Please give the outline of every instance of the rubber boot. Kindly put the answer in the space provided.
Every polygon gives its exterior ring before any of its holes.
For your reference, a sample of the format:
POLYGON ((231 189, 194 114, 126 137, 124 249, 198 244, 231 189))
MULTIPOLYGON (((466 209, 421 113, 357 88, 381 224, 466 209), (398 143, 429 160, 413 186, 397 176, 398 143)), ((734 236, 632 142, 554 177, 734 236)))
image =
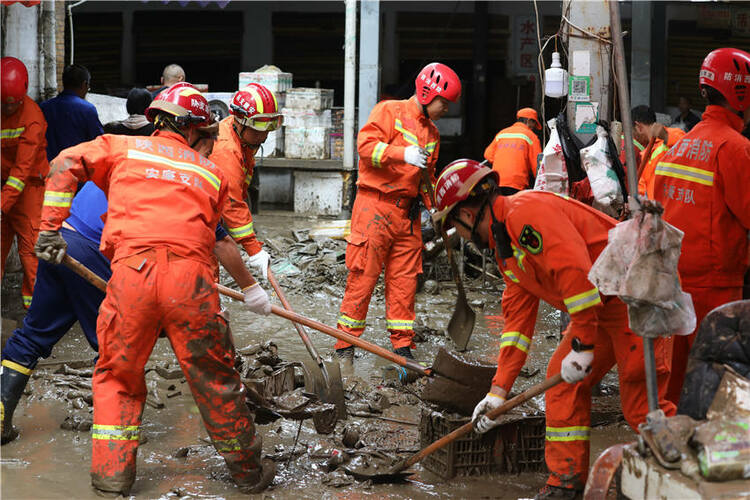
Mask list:
POLYGON ((262 492, 272 483, 275 476, 276 468, 275 462, 269 459, 264 459, 261 466, 261 470, 258 476, 258 481, 250 485, 240 485, 239 487, 241 492, 247 494, 256 494, 262 492))
POLYGON ((564 500, 578 500, 582 498, 583 491, 579 490, 559 487, 549 485, 545 485, 534 498, 534 500, 551 500, 555 499, 564 500))
POLYGON ((18 436, 18 432, 12 427, 12 417, 21 396, 29 379, 31 371, 22 366, 12 362, 4 360, 2 364, 0 379, 1 398, 0 409, 2 419, 1 430, 1 444, 3 445, 14 440, 18 436), (26 372, 18 371, 20 370, 26 370, 26 372))
POLYGON ((396 349, 393 352, 398 355, 408 359, 415 359, 411 351, 410 347, 400 347, 396 349))
POLYGON ((345 348, 340 349, 336 349, 336 355, 340 363, 342 376, 347 377, 354 375, 353 363, 355 350, 354 346, 350 346, 345 348))

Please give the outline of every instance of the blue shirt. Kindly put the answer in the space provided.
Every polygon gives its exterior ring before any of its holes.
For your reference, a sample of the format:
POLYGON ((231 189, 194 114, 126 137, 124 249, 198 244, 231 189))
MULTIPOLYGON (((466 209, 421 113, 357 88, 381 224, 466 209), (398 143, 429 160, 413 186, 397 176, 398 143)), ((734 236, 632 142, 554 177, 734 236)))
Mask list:
POLYGON ((104 132, 95 106, 87 101, 79 97, 71 91, 64 90, 57 96, 44 102, 40 105, 48 125, 46 134, 47 144, 47 157, 49 162, 56 157, 62 150, 80 143, 92 140, 104 132))
MULTIPOLYGON (((106 214, 108 207, 108 203, 104 192, 92 182, 88 180, 73 199, 70 215, 65 221, 79 233, 99 245, 104 225, 102 217, 106 214)), ((228 236, 221 224, 218 224, 216 230, 216 241, 219 241, 228 236)))

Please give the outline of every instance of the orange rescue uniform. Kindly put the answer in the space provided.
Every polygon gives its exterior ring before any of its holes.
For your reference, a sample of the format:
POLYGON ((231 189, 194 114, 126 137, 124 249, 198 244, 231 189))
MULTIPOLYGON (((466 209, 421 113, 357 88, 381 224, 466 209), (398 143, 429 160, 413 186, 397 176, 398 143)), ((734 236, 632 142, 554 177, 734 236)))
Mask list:
MULTIPOLYGON (((581 489, 586 482, 589 460, 591 389, 616 363, 618 370, 623 415, 635 431, 648 412, 642 339, 628 330, 627 307, 616 296, 602 296, 587 276, 593 263, 607 244, 609 230, 617 224, 615 220, 588 206, 564 196, 539 191, 525 191, 508 197, 498 197, 492 206, 496 219, 505 224, 510 239, 513 256, 507 259, 496 258, 507 283, 502 299, 504 323, 498 359, 498 368, 492 384, 509 392, 525 361, 532 342, 540 299, 570 314, 571 320, 563 339, 548 364, 547 378, 560 373, 562 360, 570 352, 572 339, 578 337, 584 344, 595 345, 591 373, 579 383, 558 385, 546 391, 546 437, 545 456, 550 475, 547 482, 552 486, 581 489)), ((659 338, 655 343, 660 406, 668 416, 675 414, 676 407, 663 398, 668 378, 671 349, 670 339, 659 338)), ((497 246, 491 237, 490 247, 497 246)))
POLYGON ((655 170, 658 163, 672 146, 673 147, 686 133, 682 130, 677 128, 665 127, 668 135, 666 145, 660 138, 655 140, 649 160, 641 174, 638 184, 638 191, 640 195, 645 195, 650 199, 654 200, 654 186, 655 170))
POLYGON ((2 170, 2 206, 0 272, 4 275, 4 266, 14 239, 17 235, 19 256, 23 269, 22 296, 24 308, 28 308, 31 303, 38 261, 33 249, 38 235, 44 192, 44 179, 49 170, 46 154, 46 140, 45 136, 47 124, 41 109, 30 97, 25 95, 16 113, 2 119, 1 143, 0 150, 2 170))
POLYGON ((107 135, 65 150, 53 161, 52 173, 47 180, 41 230, 58 230, 68 213, 78 183, 92 179, 108 196, 109 206, 100 249, 112 261, 112 276, 97 321, 100 355, 93 377, 94 419, 92 430, 92 484, 100 490, 128 492, 134 480, 141 417, 146 397, 144 368, 160 332, 163 328, 183 370, 214 446, 226 461, 238 485, 257 483, 259 474, 261 439, 255 435, 252 418, 245 403, 244 388, 234 367, 234 347, 225 322, 219 314, 219 301, 211 267, 216 225, 227 198, 227 184, 219 168, 190 148, 182 136, 168 131, 157 131, 150 138, 107 135))
MULTIPOLYGON (((439 133, 433 122, 424 115, 415 96, 407 100, 391 100, 377 103, 358 136, 359 168, 358 191, 353 208, 350 234, 347 238, 346 264, 349 272, 337 327, 358 337, 363 333, 371 295, 380 274, 385 265, 386 325, 391 337, 393 348, 413 347, 414 301, 418 275, 422 269, 421 251, 422 247, 420 217, 410 218, 409 213, 418 195, 422 195, 425 205, 431 209, 431 204, 422 183, 422 173, 419 168, 404 162, 404 149, 413 145, 426 149, 431 154, 426 163, 430 180, 434 184, 434 170, 439 150, 439 133)), ((348 347, 347 343, 340 341, 335 344, 336 349, 348 347)))
POLYGON ((233 129, 234 120, 233 116, 229 116, 219 123, 219 133, 210 158, 223 172, 228 184, 229 202, 223 214, 223 221, 229 235, 247 251, 248 255, 254 255, 262 249, 262 245, 256 238, 252 216, 246 200, 246 193, 252 179, 255 162, 254 153, 251 149, 243 146, 238 136, 233 129))
POLYGON ((499 175, 500 179, 499 186, 504 187, 509 187, 519 190, 533 188, 534 179, 537 173, 537 157, 542 151, 539 139, 529 126, 519 121, 499 132, 485 150, 484 155, 485 159, 492 163, 492 167, 499 175))
MULTIPOLYGON (((721 106, 709 105, 703 115, 703 119, 676 145, 669 150, 655 168, 654 198, 664 205, 664 219, 684 232, 681 256, 678 267, 683 289, 692 295, 698 324, 709 311, 727 302, 741 299, 744 274, 747 268, 748 233, 750 223, 750 142, 740 134, 743 127, 743 119, 721 106)), ((688 336, 677 336, 674 341, 673 369, 669 386, 668 398, 677 404, 679 399, 689 352, 696 332, 688 336)))

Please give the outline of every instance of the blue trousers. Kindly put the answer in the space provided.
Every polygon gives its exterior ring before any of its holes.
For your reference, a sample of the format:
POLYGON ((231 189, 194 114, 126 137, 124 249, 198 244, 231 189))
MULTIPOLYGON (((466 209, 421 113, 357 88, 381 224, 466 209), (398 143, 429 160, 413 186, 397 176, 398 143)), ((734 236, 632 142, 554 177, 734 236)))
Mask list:
MULTIPOLYGON (((39 358, 49 358, 54 346, 78 320, 91 347, 98 352, 96 325, 99 306, 106 295, 64 265, 56 265, 40 260, 37 273, 32 303, 24 319, 22 328, 15 330, 2 351, 2 360, 9 360, 31 369, 35 368, 39 358)), ((110 262, 99 250, 99 244, 74 231, 62 228, 61 233, 67 244, 67 253, 105 280, 111 278, 110 262)))

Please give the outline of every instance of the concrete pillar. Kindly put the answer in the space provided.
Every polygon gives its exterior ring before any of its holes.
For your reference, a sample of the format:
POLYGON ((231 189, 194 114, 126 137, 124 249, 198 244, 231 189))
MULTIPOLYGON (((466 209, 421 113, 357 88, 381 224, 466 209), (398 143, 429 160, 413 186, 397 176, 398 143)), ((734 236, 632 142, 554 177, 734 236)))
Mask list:
POLYGON ((380 4, 379 0, 363 0, 360 5, 359 50, 359 79, 358 122, 357 130, 366 122, 370 112, 377 102, 379 89, 379 58, 380 4))
POLYGON ((666 8, 667 4, 664 2, 654 2, 652 9, 653 28, 651 34, 651 63, 652 61, 651 72, 652 76, 651 83, 651 106, 655 111, 664 112, 666 109, 666 91, 667 87, 666 82, 667 56, 667 31, 666 8))
MULTIPOLYGON (((241 72, 252 71, 266 64, 273 64, 273 42, 272 17, 269 2, 250 2, 244 4, 243 15, 243 29, 241 59, 241 72)), ((288 68, 280 68, 284 71, 288 71, 288 68)))
POLYGON ((39 28, 39 39, 42 45, 40 48, 41 55, 39 80, 40 82, 40 98, 45 100, 54 97, 57 93, 56 49, 56 23, 55 6, 53 2, 42 2, 41 21, 39 28))
POLYGON ((26 7, 20 3, 15 3, 4 7, 6 14, 4 21, 2 43, 2 56, 11 56, 20 59, 26 66, 29 77, 29 84, 28 95, 33 99, 37 100, 40 96, 39 74, 40 70, 38 35, 37 31, 40 5, 26 7))
POLYGON ((651 105, 651 35, 653 6, 652 2, 632 2, 632 11, 631 62, 631 76, 630 85, 631 103, 633 107, 640 105, 651 105))
POLYGON ((122 14, 122 31, 120 63, 121 65, 121 73, 120 82, 129 85, 134 84, 136 80, 135 43, 133 33, 133 11, 126 7, 122 14))

